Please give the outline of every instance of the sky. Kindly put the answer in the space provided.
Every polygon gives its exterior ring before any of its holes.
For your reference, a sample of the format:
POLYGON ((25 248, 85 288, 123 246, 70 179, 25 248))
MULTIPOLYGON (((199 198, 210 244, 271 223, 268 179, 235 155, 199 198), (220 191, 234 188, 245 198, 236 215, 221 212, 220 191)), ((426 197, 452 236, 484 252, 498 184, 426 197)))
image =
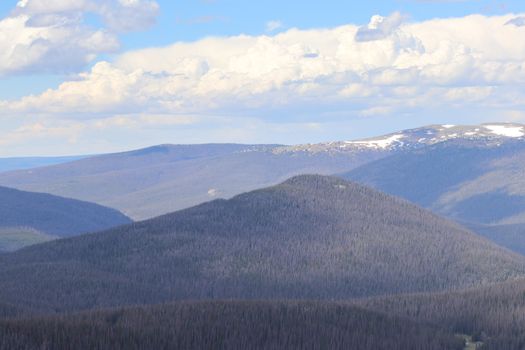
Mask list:
POLYGON ((430 124, 477 124, 487 122, 525 122, 525 2, 521 0, 467 0, 275 1, 254 2, 227 0, 1 0, 0 5, 0 156, 49 156, 114 152, 166 143, 212 143, 219 142, 292 144, 357 139, 430 124))

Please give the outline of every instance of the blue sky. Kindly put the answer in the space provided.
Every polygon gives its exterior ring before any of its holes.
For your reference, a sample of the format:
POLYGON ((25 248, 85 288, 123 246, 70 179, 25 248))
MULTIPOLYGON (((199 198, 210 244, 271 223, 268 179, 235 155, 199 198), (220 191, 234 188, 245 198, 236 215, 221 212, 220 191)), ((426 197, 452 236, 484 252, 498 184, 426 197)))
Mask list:
POLYGON ((253 2, 226 0, 167 1, 137 0, 54 0, 54 9, 39 0, 24 0, 23 6, 16 1, 1 1, 0 6, 0 33, 15 39, 2 51, 10 53, 0 57, 0 105, 3 109, 0 127, 0 155, 94 153, 146 146, 153 143, 256 142, 298 143, 358 138, 430 123, 474 123, 490 121, 524 121, 520 87, 522 68, 519 63, 525 56, 520 40, 525 2, 516 0, 429 1, 425 0, 325 1, 277 1, 253 2), (447 72, 447 59, 458 60, 447 72), (364 41, 356 33, 365 32, 364 41), (325 46, 321 34, 329 38, 325 46), (106 94, 97 93, 102 85, 106 94), (294 71, 294 56, 298 61, 294 71))

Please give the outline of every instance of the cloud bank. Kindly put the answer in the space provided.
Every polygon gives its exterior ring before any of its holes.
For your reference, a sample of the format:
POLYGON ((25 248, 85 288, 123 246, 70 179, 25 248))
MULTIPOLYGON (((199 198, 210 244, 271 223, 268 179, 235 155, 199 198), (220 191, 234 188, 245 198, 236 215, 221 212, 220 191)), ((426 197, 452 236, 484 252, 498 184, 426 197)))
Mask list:
MULTIPOLYGON (((420 22, 410 22, 401 14, 395 13, 386 17, 374 16, 367 26, 349 25, 331 28, 309 30, 291 29, 274 35, 221 37, 212 37, 193 42, 180 42, 167 47, 151 48, 124 53, 111 62, 99 62, 76 78, 38 95, 0 103, 3 116, 28 115, 57 123, 61 120, 92 128, 117 120, 120 127, 157 124, 162 125, 174 120, 172 127, 177 127, 182 117, 185 126, 206 122, 218 129, 233 119, 239 126, 245 120, 266 125, 268 133, 284 123, 295 123, 307 129, 328 127, 337 122, 367 118, 420 118, 419 125, 426 122, 425 116, 441 112, 449 113, 451 117, 466 113, 481 113, 477 118, 522 120, 525 100, 525 27, 518 25, 516 18, 524 18, 521 14, 498 16, 474 15, 460 18, 438 19, 420 22), (147 115, 163 117, 147 119, 147 115)), ((98 47, 108 40, 93 40, 93 47, 98 47)), ((129 0, 119 2, 120 6, 139 2, 129 0)))

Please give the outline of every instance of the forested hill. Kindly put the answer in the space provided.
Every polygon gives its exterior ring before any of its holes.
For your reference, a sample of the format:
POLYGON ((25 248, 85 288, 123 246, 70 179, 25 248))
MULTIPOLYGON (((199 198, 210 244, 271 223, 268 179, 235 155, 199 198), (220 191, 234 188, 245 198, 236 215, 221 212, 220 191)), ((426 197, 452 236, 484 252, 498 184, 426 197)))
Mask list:
POLYGON ((50 343, 54 350, 80 350, 103 349, 121 350, 180 349, 190 350, 215 349, 243 350, 247 349, 260 350, 266 349, 279 350, 355 349, 364 350, 464 350, 463 341, 452 333, 421 324, 360 309, 353 306, 330 303, 298 302, 186 302, 169 305, 102 311, 74 315, 39 318, 27 320, 0 321, 0 350, 25 349, 47 349, 50 343))
POLYGON ((494 285, 462 291, 391 296, 364 300, 358 303, 362 306, 404 318, 408 318, 424 324, 432 324, 450 332, 473 335, 476 340, 482 341, 485 345, 482 349, 493 350, 511 350, 525 349, 525 280, 521 279, 494 285))
POLYGON ((42 193, 26 192, 0 186, 0 228, 30 228, 42 233, 55 236, 70 236, 107 229, 116 226, 131 223, 130 219, 116 210, 95 204, 42 193))
POLYGON ((506 280, 525 274, 525 258, 501 248, 467 231, 456 224, 436 216, 407 202, 354 183, 331 177, 315 176, 298 176, 276 186, 240 195, 230 200, 218 200, 175 213, 103 232, 42 244, 0 257, 0 300, 11 305, 21 305, 39 310, 74 310, 130 304, 153 303, 184 299, 242 298, 247 299, 342 299, 395 293, 433 291, 468 287, 506 280))

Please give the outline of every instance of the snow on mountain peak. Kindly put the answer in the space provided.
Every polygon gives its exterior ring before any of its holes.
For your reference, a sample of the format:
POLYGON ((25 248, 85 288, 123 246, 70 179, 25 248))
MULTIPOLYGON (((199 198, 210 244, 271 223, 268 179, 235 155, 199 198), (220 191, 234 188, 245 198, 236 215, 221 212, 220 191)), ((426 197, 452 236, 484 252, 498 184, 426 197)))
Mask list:
POLYGON ((523 126, 505 125, 484 125, 485 128, 489 129, 492 133, 496 135, 509 137, 516 138, 525 136, 525 131, 523 126))
POLYGON ((474 126, 445 124, 441 125, 433 125, 425 127, 401 131, 396 133, 378 137, 340 142, 331 142, 315 144, 299 145, 279 147, 273 151, 277 153, 288 152, 303 152, 316 153, 320 152, 343 153, 356 151, 385 152, 402 149, 415 149, 430 145, 453 140, 483 140, 498 144, 506 139, 510 140, 517 139, 525 139, 525 126, 518 124, 492 123, 493 124, 473 125, 474 126))
POLYGON ((402 134, 396 134, 385 138, 377 139, 373 139, 357 141, 347 141, 344 143, 348 144, 361 145, 370 148, 381 149, 385 149, 392 145, 392 144, 397 143, 402 145, 401 139, 402 139, 406 136, 402 134))

